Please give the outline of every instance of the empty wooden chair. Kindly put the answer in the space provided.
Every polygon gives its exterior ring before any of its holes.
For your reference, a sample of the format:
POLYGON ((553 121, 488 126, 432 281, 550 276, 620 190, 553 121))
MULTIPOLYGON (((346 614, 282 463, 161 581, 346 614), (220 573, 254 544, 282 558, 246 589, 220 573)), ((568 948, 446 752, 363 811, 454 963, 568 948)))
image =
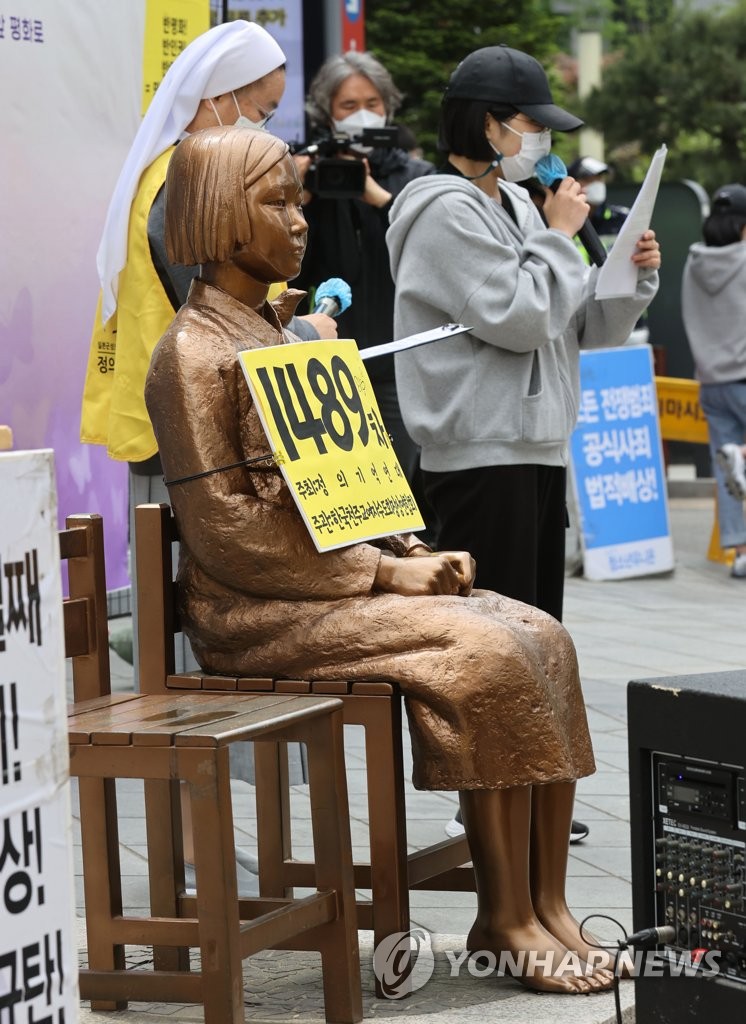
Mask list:
POLYGON ((69 561, 70 595, 64 606, 66 653, 72 658, 75 703, 69 709, 71 773, 79 778, 81 825, 89 967, 81 972, 80 991, 98 1009, 123 1009, 129 1000, 203 1002, 206 1024, 237 1024, 244 1021, 242 959, 265 948, 315 949, 321 951, 326 1017, 328 1021, 355 1022, 362 1018, 362 1007, 340 701, 332 697, 214 693, 110 694, 102 522, 98 516, 71 516, 60 536, 61 555, 69 561), (237 893, 228 751, 231 743, 248 740, 257 743, 304 742, 308 749, 310 802, 317 867, 312 894, 304 899, 239 899, 237 893), (123 913, 118 847, 115 779, 145 779, 151 900, 151 915, 131 918, 123 913), (178 788, 186 782, 192 804, 197 896, 185 895, 178 788), (154 946, 153 970, 126 970, 124 952, 127 944, 154 946), (189 970, 188 948, 201 949, 200 971, 189 970))

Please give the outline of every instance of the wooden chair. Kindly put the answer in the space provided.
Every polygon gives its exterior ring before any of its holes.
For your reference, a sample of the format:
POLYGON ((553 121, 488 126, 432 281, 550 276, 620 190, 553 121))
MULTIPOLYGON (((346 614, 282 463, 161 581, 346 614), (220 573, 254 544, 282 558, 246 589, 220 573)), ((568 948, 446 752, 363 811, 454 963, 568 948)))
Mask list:
POLYGON ((89 968, 81 972, 80 992, 97 1009, 124 1009, 128 1000, 203 1002, 206 1024, 237 1024, 244 1021, 242 959, 265 948, 312 949, 321 951, 326 1020, 351 1024, 363 1018, 340 701, 335 698, 276 694, 110 694, 102 522, 99 516, 71 516, 60 536, 60 549, 69 566, 70 596, 64 603, 66 654, 72 658, 75 703, 69 709, 71 773, 79 778, 81 825, 89 968), (307 744, 312 825, 317 865, 313 894, 303 899, 239 899, 237 893, 229 764, 229 744, 247 740, 257 743, 300 742, 307 744), (151 912, 146 918, 123 914, 118 844, 115 779, 145 779, 151 912), (185 896, 179 794, 181 782, 188 784, 192 807, 197 896, 185 896), (127 944, 154 946, 153 970, 126 970, 124 952, 127 944), (201 948, 201 971, 189 970, 188 948, 201 948))
MULTIPOLYGON (((409 889, 474 891, 475 884, 465 837, 445 840, 408 856, 402 742, 401 696, 394 685, 379 681, 354 682, 237 678, 196 673, 175 674, 173 633, 179 630, 172 578, 171 545, 179 536, 168 504, 139 505, 135 514, 139 616, 140 686, 144 692, 157 693, 192 690, 333 695, 342 701, 344 724, 363 726, 365 734, 370 842, 370 863, 354 863, 355 888, 371 890, 372 900, 357 903, 358 928, 372 928, 376 945, 389 934, 410 928, 409 889)), ((281 751, 267 746, 256 750, 259 875, 262 895, 282 896, 296 886, 308 886, 313 878, 314 863, 292 859, 286 762, 281 751)))

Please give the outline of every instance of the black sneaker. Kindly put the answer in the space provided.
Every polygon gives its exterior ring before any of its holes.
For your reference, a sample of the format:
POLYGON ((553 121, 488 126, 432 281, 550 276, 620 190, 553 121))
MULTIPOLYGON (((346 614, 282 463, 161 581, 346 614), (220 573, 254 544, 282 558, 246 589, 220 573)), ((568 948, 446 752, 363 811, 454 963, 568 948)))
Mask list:
POLYGON ((586 838, 589 833, 589 828, 584 824, 576 820, 572 820, 570 836, 570 843, 574 844, 579 842, 586 838))

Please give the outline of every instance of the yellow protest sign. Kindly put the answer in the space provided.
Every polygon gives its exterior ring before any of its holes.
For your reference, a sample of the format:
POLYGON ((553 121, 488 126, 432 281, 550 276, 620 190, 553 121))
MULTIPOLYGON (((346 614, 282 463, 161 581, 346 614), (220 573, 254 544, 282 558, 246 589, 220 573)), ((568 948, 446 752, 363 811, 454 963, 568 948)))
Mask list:
POLYGON ((273 452, 319 552, 370 539, 424 528, 423 520, 385 429, 370 381, 354 340, 305 342, 239 352, 239 359, 273 452))
POLYGON ((192 40, 210 28, 210 0, 146 0, 143 63, 143 89, 141 111, 144 115, 167 70, 176 58, 192 40))
POLYGON ((659 416, 662 439, 708 444, 708 430, 706 418, 699 403, 699 382, 694 380, 661 376, 656 376, 655 380, 659 407, 659 416))

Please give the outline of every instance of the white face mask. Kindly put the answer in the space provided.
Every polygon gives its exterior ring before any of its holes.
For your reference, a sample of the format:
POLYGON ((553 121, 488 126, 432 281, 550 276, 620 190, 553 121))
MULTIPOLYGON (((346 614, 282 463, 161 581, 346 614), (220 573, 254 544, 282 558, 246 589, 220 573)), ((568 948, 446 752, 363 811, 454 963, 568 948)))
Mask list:
POLYGON ((254 104, 263 116, 256 122, 241 114, 240 108, 234 93, 231 93, 239 116, 234 123, 237 126, 251 128, 258 130, 266 129, 267 125, 274 115, 275 111, 266 111, 254 101, 254 104))
MULTIPOLYGON (((234 93, 231 93, 239 116, 233 124, 237 126, 251 128, 255 130, 264 130, 274 115, 274 111, 269 112, 265 111, 257 104, 255 104, 263 115, 259 121, 255 122, 241 114, 240 108, 234 93)), ((220 126, 224 124, 223 123, 212 99, 207 100, 220 126)))
MULTIPOLYGON (((386 124, 386 116, 362 108, 340 120, 333 120, 334 129, 338 133, 352 137, 359 134, 365 128, 383 128, 386 124)), ((350 148, 365 155, 371 151, 371 147, 354 144, 350 148)))
POLYGON ((602 181, 592 181, 585 187, 585 196, 588 203, 595 206, 600 206, 606 201, 607 193, 606 184, 602 181))
POLYGON ((549 129, 544 129, 538 132, 519 132, 502 122, 503 127, 521 137, 521 146, 519 152, 512 156, 503 156, 488 138, 489 145, 500 159, 500 167, 505 180, 515 182, 524 180, 532 175, 534 167, 538 160, 549 154, 551 147, 551 133, 549 129))

